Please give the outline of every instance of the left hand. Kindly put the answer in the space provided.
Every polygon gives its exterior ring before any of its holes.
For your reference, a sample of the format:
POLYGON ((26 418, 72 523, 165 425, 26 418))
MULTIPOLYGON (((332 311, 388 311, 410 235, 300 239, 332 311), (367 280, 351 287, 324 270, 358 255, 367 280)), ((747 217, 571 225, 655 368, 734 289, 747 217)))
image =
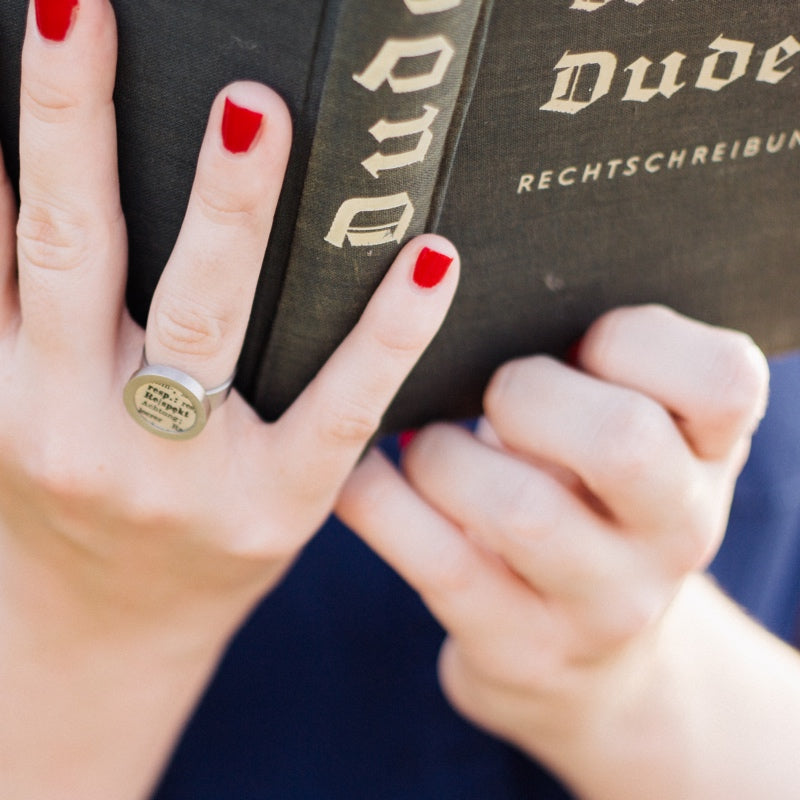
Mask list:
POLYGON ((723 537, 734 483, 748 453, 751 436, 766 406, 768 372, 765 360, 747 336, 694 322, 658 306, 612 311, 593 325, 582 342, 575 368, 542 356, 516 361, 499 369, 485 396, 486 417, 474 436, 456 426, 436 425, 420 432, 405 452, 402 477, 381 455, 372 452, 350 479, 338 503, 338 514, 415 587, 449 633, 440 658, 440 677, 449 700, 469 719, 548 762, 557 764, 579 733, 634 705, 633 695, 654 678, 648 671, 658 644, 658 630, 687 576, 706 567, 723 537))
POLYGON ((404 246, 352 331, 288 410, 275 423, 265 424, 236 391, 213 413, 201 434, 186 441, 167 440, 134 423, 123 404, 123 388, 140 365, 145 347, 149 361, 178 371, 177 392, 169 394, 157 378, 140 386, 137 410, 155 411, 160 432, 188 430, 179 423, 203 418, 179 386, 221 387, 231 375, 239 356, 291 146, 291 116, 280 97, 266 86, 244 80, 227 85, 213 102, 183 226, 153 296, 146 330, 135 324, 125 308, 128 245, 119 192, 114 84, 118 34, 110 0, 30 2, 21 69, 19 207, 0 164, 0 581, 0 798, 144 798, 230 637, 254 604, 274 587, 332 509, 337 492, 377 428, 387 406, 442 322, 458 283, 458 259, 452 244, 434 235, 418 237, 404 246))

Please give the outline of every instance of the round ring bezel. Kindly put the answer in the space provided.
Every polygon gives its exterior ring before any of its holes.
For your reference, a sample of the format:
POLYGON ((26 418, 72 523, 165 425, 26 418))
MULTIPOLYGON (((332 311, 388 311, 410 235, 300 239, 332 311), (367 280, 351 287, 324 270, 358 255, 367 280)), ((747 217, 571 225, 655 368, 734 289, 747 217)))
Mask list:
POLYGON ((145 429, 165 439, 178 440, 190 439, 198 435, 206 425, 211 409, 207 393, 203 386, 193 378, 180 370, 167 366, 150 364, 135 372, 124 388, 124 404, 132 418, 145 429), (186 412, 193 416, 186 427, 180 426, 180 418, 186 412), (142 393, 148 386, 152 387, 151 396, 143 399, 142 393))

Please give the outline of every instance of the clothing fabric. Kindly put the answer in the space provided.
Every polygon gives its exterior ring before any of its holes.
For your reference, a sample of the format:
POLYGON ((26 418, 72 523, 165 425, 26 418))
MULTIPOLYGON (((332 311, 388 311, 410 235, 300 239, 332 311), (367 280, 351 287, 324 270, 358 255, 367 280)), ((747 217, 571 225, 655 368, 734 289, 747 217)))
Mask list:
MULTIPOLYGON (((443 633, 413 592, 345 528, 332 519, 313 541, 282 585, 262 603, 236 639, 188 729, 156 795, 156 800, 265 800, 272 797, 287 800, 562 800, 571 796, 551 776, 516 750, 474 729, 449 709, 436 682, 436 659, 443 633)), ((727 591, 772 630, 787 639, 796 636, 800 606, 800 412, 800 353, 774 361, 770 409, 756 436, 752 454, 738 484, 727 538, 711 570, 727 591)))

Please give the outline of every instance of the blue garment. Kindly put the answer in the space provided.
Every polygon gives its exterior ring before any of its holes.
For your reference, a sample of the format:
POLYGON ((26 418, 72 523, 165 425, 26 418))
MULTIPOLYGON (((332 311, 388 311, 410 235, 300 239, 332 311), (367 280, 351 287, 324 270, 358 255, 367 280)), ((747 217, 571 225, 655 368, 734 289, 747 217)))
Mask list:
POLYGON ((769 410, 755 437, 750 458, 738 482, 725 541, 711 570, 725 590, 777 635, 800 645, 800 485, 800 353, 771 361, 771 393, 769 410))
MULTIPOLYGON (((449 709, 436 684, 435 663, 442 633, 413 592, 347 530, 332 520, 311 544, 284 583, 264 601, 236 639, 178 749, 156 796, 158 800, 518 800, 552 800, 570 797, 551 777, 515 750, 475 730, 449 709)), ((795 399, 800 396, 800 355, 774 362, 771 405, 737 489, 728 537, 712 569, 723 586, 778 634, 789 638, 795 631, 800 603, 800 420, 795 399)))

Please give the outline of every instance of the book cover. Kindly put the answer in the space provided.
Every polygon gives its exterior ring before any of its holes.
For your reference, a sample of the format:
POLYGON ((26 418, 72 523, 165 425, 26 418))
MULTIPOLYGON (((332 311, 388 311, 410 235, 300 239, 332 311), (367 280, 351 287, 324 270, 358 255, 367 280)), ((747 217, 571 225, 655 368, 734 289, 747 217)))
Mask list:
MULTIPOLYGON (((238 386, 265 417, 275 417, 305 385, 355 320, 402 242, 416 233, 434 229, 455 241, 462 255, 462 282, 451 315, 386 416, 386 429, 414 426, 432 418, 478 414, 482 390, 498 363, 534 352, 562 353, 602 311, 623 304, 660 301, 698 318, 746 330, 770 353, 799 346, 800 232, 800 8, 795 0, 690 2, 682 0, 309 0, 288 4, 275 0, 201 0, 188 4, 151 0, 114 0, 121 35, 117 101, 123 200, 130 232, 129 305, 143 322, 152 291, 177 235, 211 98, 228 80, 258 79, 279 89, 293 112, 297 135, 240 367, 238 386)), ((26 4, 23 0, 9 0, 0 10, 0 129, 10 174, 14 177, 19 58, 26 4)))

